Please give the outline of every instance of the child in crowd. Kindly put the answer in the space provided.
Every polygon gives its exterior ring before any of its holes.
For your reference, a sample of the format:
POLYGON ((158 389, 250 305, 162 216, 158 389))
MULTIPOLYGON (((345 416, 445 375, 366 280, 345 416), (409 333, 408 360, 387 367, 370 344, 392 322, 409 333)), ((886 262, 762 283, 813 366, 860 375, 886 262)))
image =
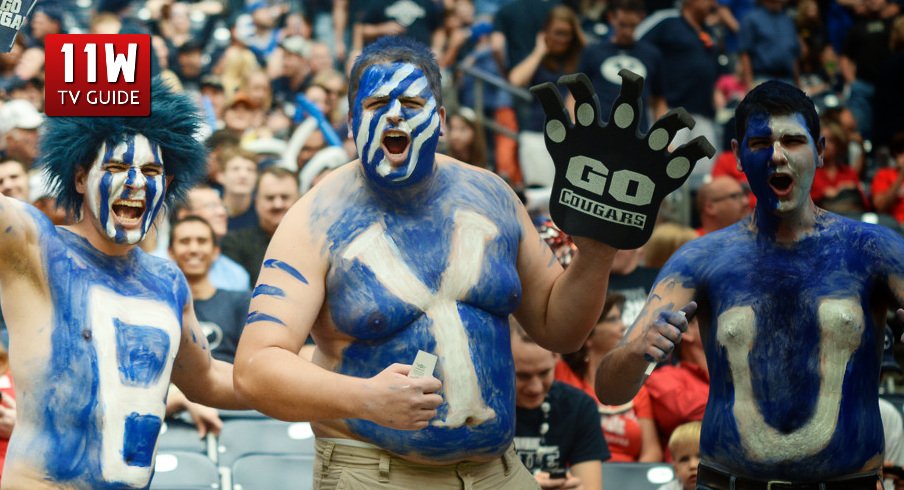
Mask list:
POLYGON ((697 471, 700 460, 700 443, 701 421, 693 421, 678 426, 674 431, 668 441, 668 448, 673 458, 672 462, 676 479, 662 486, 657 490, 695 490, 697 480, 697 471))

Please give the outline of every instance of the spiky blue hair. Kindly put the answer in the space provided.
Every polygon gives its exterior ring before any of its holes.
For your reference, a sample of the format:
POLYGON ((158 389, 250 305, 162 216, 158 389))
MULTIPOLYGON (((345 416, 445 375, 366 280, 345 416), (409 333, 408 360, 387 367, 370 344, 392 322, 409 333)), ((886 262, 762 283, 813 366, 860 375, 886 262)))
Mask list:
POLYGON ((83 198, 76 190, 75 177, 78 167, 88 172, 104 142, 112 147, 124 141, 127 136, 141 134, 161 148, 166 177, 172 176, 173 180, 166 188, 166 204, 171 205, 175 200, 183 198, 188 189, 196 183, 206 172, 206 149, 195 137, 201 125, 201 117, 191 99, 170 89, 160 77, 155 77, 151 83, 151 114, 146 117, 48 117, 40 144, 41 155, 40 161, 48 178, 49 186, 59 205, 79 216, 83 198))
POLYGON ((365 47, 357 58, 351 70, 348 97, 349 106, 353 108, 362 72, 369 66, 379 63, 400 61, 410 63, 418 67, 424 72, 438 107, 443 105, 442 100, 441 75, 437 61, 433 53, 428 46, 414 39, 403 36, 385 36, 365 47))

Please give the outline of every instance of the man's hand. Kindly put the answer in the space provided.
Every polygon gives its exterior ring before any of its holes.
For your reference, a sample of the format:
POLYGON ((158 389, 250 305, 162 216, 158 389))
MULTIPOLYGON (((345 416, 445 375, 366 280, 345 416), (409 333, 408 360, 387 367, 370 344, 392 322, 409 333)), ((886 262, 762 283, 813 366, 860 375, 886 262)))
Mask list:
POLYGON ((583 487, 581 480, 570 473, 567 473, 566 478, 558 478, 552 479, 549 477, 549 473, 541 471, 534 475, 537 482, 542 490, 581 490, 583 487))
POLYGON ((715 149, 703 136, 699 137, 671 152, 666 148, 679 129, 694 127, 694 119, 682 108, 672 110, 655 123, 646 136, 637 129, 643 111, 641 101, 643 78, 623 68, 619 73, 623 80, 620 94, 615 101, 609 123, 604 126, 600 120, 598 99, 588 78, 581 73, 560 77, 559 83, 567 85, 574 97, 577 124, 573 125, 555 84, 545 83, 532 87, 531 91, 539 98, 547 118, 545 128, 546 146, 556 166, 556 172, 550 199, 550 213, 557 226, 572 236, 585 236, 622 249, 638 248, 650 238, 662 198, 683 184, 700 158, 714 155, 715 149))
POLYGON ((368 380, 369 391, 364 406, 365 418, 383 426, 403 430, 419 430, 427 427, 429 423, 437 414, 437 408, 443 401, 442 397, 436 393, 442 386, 441 382, 433 376, 417 378, 408 378, 411 365, 397 363, 385 368, 382 372, 368 380))
POLYGON ((642 355, 648 362, 655 363, 664 361, 680 342, 681 334, 687 330, 689 318, 696 312, 697 306, 696 302, 690 302, 678 311, 666 311, 660 312, 657 319, 649 324, 641 327, 645 330, 631 343, 633 351, 642 355))

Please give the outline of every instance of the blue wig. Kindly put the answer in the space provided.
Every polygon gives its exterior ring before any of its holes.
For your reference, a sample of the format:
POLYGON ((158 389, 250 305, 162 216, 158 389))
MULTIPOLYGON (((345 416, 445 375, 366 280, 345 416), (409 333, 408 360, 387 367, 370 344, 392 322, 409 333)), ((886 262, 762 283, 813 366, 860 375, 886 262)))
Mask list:
POLYGON ((41 154, 40 161, 48 178, 50 188, 59 205, 79 216, 84 197, 76 191, 75 178, 78 167, 88 172, 103 144, 114 146, 124 141, 127 136, 141 134, 161 148, 166 177, 174 177, 166 189, 165 204, 170 205, 185 194, 206 172, 206 149, 195 137, 201 126, 201 119, 194 103, 187 96, 173 92, 160 77, 155 77, 151 84, 151 114, 146 117, 48 117, 40 145, 41 154))
POLYGON ((438 108, 443 105, 440 72, 436 58, 428 46, 414 39, 402 36, 385 36, 365 47, 357 58, 351 70, 348 97, 349 106, 353 108, 362 72, 370 65, 382 63, 403 62, 410 63, 421 69, 427 79, 438 108))

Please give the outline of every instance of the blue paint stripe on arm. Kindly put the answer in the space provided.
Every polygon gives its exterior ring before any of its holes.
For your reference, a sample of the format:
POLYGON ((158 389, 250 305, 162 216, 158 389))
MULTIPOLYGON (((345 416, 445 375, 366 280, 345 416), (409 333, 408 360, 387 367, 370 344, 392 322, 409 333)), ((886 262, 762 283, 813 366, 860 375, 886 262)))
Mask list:
POLYGON ((292 266, 284 262, 277 259, 266 259, 263 264, 265 268, 273 268, 282 270, 305 284, 309 284, 308 283, 307 279, 296 269, 292 266))
POLYGON ((275 286, 264 284, 258 284, 254 289, 252 293, 252 298, 256 297, 260 295, 264 295, 276 297, 285 297, 285 293, 283 289, 275 286))
POLYGON ((268 314, 262 313, 258 311, 253 311, 248 314, 246 321, 246 325, 247 324, 263 321, 266 321, 278 324, 283 326, 287 325, 280 319, 268 314))

